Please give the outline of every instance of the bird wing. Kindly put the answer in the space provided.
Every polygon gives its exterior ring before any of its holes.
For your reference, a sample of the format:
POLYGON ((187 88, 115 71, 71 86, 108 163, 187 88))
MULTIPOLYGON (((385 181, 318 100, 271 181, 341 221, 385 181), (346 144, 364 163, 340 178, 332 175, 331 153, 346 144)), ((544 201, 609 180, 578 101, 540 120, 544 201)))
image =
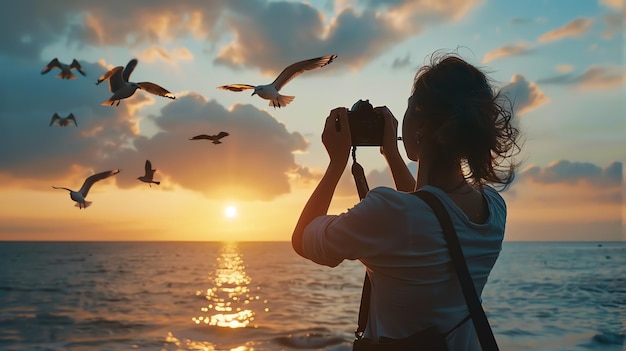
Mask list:
POLYGON ((175 99, 175 97, 171 92, 160 86, 156 84, 149 82, 141 82, 137 83, 140 89, 144 90, 152 94, 173 99, 175 99))
POLYGON ((294 78, 303 73, 304 71, 316 69, 323 67, 331 63, 338 56, 334 54, 333 55, 329 55, 311 59, 297 62, 289 66, 282 71, 272 84, 276 89, 278 91, 285 85, 294 78))
POLYGON ((86 76, 86 74, 79 62, 75 59, 74 58, 72 62, 70 65, 70 69, 75 68, 84 76, 86 76))
POLYGON ((124 86, 125 82, 123 81, 122 72, 122 66, 118 66, 110 77, 109 80, 109 87, 111 92, 114 93, 124 86))
POLYGON ((122 77, 124 80, 124 81, 128 82, 130 78, 130 76, 134 70, 137 64, 138 64, 138 60, 136 59, 131 59, 127 64, 123 71, 122 77))
POLYGON ((204 134, 200 134, 202 135, 198 135, 191 138, 190 140, 194 140, 207 139, 211 139, 211 136, 204 134))
POLYGON ((79 192, 84 196, 82 197, 86 197, 92 185, 96 182, 114 175, 120 172, 120 169, 113 169, 115 170, 106 171, 95 174, 88 177, 84 182, 82 186, 78 192, 79 192))
POLYGON ((145 175, 148 176, 151 172, 152 174, 152 169, 151 162, 148 160, 146 160, 145 165, 145 175))
POLYGON ((75 126, 77 126, 77 122, 74 115, 72 114, 74 113, 70 113, 66 118, 66 120, 70 120, 74 122, 75 126))
POLYGON ((70 191, 70 192, 73 190, 64 187, 60 187, 52 186, 52 188, 56 189, 60 189, 70 191))
POLYGON ((232 91, 237 92, 244 91, 242 90, 254 89, 255 87, 256 86, 245 84, 232 84, 228 85, 225 85, 216 87, 219 89, 232 91))
POLYGON ((51 119, 49 126, 51 126, 58 120, 62 118, 56 113, 55 112, 51 119))
POLYGON ((229 133, 222 131, 218 133, 215 137, 218 139, 220 139, 229 135, 229 133))
POLYGON ((98 85, 102 82, 111 78, 112 75, 119 70, 123 70, 123 66, 116 66, 105 73, 99 77, 96 83, 96 85, 98 85))
POLYGON ((60 63, 57 58, 54 58, 45 66, 41 72, 41 74, 45 74, 49 72, 52 68, 61 68, 60 63))

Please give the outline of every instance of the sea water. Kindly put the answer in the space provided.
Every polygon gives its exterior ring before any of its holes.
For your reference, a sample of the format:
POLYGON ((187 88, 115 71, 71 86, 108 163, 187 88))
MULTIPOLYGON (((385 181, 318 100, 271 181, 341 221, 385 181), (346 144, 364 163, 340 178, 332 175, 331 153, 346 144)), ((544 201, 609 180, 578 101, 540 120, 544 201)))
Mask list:
MULTIPOLYGON (((347 261, 335 268, 319 266, 296 255, 288 242, 0 242, 0 350, 220 350, 244 351, 263 350, 350 350, 357 318, 364 268, 359 262, 347 261)), ((483 294, 483 304, 501 350, 624 350, 626 310, 626 243, 526 243, 506 242, 483 294)))

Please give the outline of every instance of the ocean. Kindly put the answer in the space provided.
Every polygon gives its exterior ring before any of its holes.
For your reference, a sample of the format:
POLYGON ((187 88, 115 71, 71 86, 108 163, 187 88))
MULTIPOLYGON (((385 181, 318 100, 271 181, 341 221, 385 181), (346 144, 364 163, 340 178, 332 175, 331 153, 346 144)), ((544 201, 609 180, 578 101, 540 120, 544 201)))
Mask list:
MULTIPOLYGON (((242 351, 278 350, 313 350, 350 351, 356 322, 364 270, 360 262, 346 261, 336 268, 319 266, 296 255, 289 242, 0 242, 0 350, 159 350, 219 350, 242 351)), ((506 242, 483 294, 484 307, 501 350, 624 350, 626 323, 626 243, 534 243, 506 242)))

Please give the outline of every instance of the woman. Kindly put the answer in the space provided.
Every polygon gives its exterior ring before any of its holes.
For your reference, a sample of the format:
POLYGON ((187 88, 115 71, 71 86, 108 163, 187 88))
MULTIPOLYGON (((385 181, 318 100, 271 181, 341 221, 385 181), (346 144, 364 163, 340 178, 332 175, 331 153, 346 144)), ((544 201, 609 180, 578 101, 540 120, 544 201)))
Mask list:
MULTIPOLYGON (((510 158, 520 150, 517 143, 518 131, 511 123, 511 109, 505 109, 501 104, 507 100, 494 93, 486 76, 479 70, 456 56, 448 54, 433 58, 431 64, 418 69, 402 126, 402 138, 408 159, 418 162, 417 180, 412 176, 398 151, 397 140, 397 121, 386 107, 377 109, 385 118, 384 138, 381 150, 391 170, 397 190, 381 187, 371 190, 362 201, 346 212, 338 215, 326 215, 336 186, 347 164, 351 145, 346 108, 335 108, 327 119, 322 138, 330 158, 328 168, 304 208, 292 236, 293 247, 298 254, 319 264, 334 267, 345 259, 360 260, 366 267, 371 283, 371 301, 365 337, 376 341, 383 337, 399 339, 434 325, 442 334, 452 329, 469 314, 438 222, 429 206, 411 192, 419 190, 432 192, 442 201, 450 215, 463 249, 470 272, 480 296, 501 249, 506 219, 506 204, 491 184, 501 185, 504 190, 512 181, 515 167, 510 158), (340 127, 334 127, 337 119, 340 127)), ((450 350, 480 349, 471 320, 460 325, 448 335, 447 343, 450 350)))

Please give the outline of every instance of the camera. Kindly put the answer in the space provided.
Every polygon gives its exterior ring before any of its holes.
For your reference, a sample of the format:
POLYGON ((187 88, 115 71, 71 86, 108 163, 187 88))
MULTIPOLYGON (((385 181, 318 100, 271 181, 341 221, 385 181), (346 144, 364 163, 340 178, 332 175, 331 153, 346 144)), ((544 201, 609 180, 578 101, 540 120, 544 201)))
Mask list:
POLYGON ((374 110, 373 106, 369 102, 369 100, 358 100, 348 112, 348 120, 351 133, 351 138, 352 146, 381 146, 383 141, 384 119, 382 115, 374 110))

